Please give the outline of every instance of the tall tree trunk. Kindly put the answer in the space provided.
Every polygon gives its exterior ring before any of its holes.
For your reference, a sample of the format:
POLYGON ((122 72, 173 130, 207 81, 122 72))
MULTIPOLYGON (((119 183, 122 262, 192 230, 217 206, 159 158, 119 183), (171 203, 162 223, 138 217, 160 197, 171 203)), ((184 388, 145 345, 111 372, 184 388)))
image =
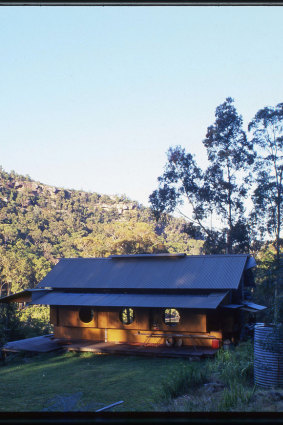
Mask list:
POLYGON ((228 254, 232 254, 232 239, 231 235, 232 231, 232 201, 231 196, 232 198, 231 187, 231 181, 230 170, 229 165, 227 166, 228 172, 228 182, 229 186, 228 197, 228 225, 229 227, 227 235, 227 252, 228 254))
POLYGON ((281 211, 280 207, 281 201, 280 193, 278 193, 277 202, 277 221, 276 242, 276 274, 274 292, 274 323, 277 324, 279 319, 279 292, 281 276, 280 269, 280 238, 281 222, 280 224, 281 218, 281 211))

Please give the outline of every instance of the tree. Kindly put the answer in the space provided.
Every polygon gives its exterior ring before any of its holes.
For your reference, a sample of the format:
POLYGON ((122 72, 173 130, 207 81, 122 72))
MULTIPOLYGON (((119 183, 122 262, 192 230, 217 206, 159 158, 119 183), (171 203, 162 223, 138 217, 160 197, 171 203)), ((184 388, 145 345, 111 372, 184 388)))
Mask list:
MULTIPOLYGON (((253 119, 249 124, 248 128, 252 133, 252 142, 257 148, 258 154, 254 169, 256 186, 252 197, 255 207, 251 215, 254 222, 259 223, 258 228, 262 236, 267 233, 274 237, 276 254, 275 255, 276 267, 279 274, 280 260, 280 240, 282 224, 283 192, 282 178, 283 176, 283 102, 274 107, 266 107, 259 110, 253 119)), ((278 283, 278 278, 275 281, 275 304, 274 321, 277 322, 279 313, 277 301, 278 283)))
POLYGON ((249 168, 253 162, 255 155, 252 144, 247 138, 242 128, 242 118, 238 114, 233 104, 233 99, 227 98, 223 104, 217 107, 215 115, 216 119, 214 125, 208 127, 206 137, 203 143, 207 149, 208 159, 210 163, 208 169, 204 172, 199 168, 193 156, 185 151, 181 146, 171 147, 167 154, 167 161, 163 175, 158 178, 159 188, 152 193, 149 198, 156 219, 160 219, 164 212, 170 213, 177 209, 186 200, 190 207, 191 212, 190 216, 182 214, 188 219, 192 238, 198 233, 205 240, 204 249, 205 253, 234 252, 246 250, 249 242, 247 235, 248 229, 243 215, 244 211, 244 200, 247 194, 249 175, 249 168), (217 230, 206 220, 215 214, 222 219, 221 227, 217 230))
POLYGON ((185 253, 189 255, 197 255, 201 254, 203 249, 204 241, 201 239, 192 238, 190 234, 192 229, 188 229, 188 223, 183 219, 178 219, 166 215, 166 225, 160 221, 156 226, 156 232, 162 236, 164 240, 165 246, 169 253, 185 253))
POLYGON ((76 247, 80 251, 82 256, 106 257, 110 255, 140 254, 147 253, 153 253, 168 252, 165 247, 163 238, 157 235, 152 224, 130 220, 127 222, 119 222, 97 225, 96 230, 93 234, 78 239, 76 247))
POLYGON ((255 254, 255 257, 257 265, 255 272, 255 277, 257 284, 254 290, 253 298, 256 303, 265 305, 270 307, 258 315, 258 321, 267 323, 274 321, 274 317, 278 315, 279 319, 279 312, 282 311, 283 301, 282 297, 277 297, 275 301, 274 281, 276 283, 278 270, 276 262, 274 260, 276 257, 276 250, 273 241, 266 241, 262 245, 261 249, 255 254))
POLYGON ((195 225, 208 235, 210 233, 201 221, 207 216, 207 211, 204 207, 205 199, 204 194, 202 190, 203 186, 203 172, 197 165, 193 155, 185 152, 185 149, 180 146, 170 147, 167 153, 167 162, 165 167, 165 171, 162 176, 158 177, 159 188, 153 192, 149 197, 150 204, 157 221, 164 212, 170 213, 177 209, 179 205, 183 205, 185 199, 190 207, 192 215, 189 217, 181 212, 182 215, 186 217, 193 226, 191 230, 195 230, 195 225))
POLYGON ((255 154, 253 150, 253 144, 248 140, 242 127, 243 121, 233 105, 234 100, 228 97, 223 104, 217 107, 215 115, 216 119, 214 124, 208 127, 206 137, 203 142, 207 150, 208 158, 210 164, 205 174, 205 184, 208 201, 212 204, 223 223, 226 227, 227 235, 227 253, 233 253, 233 246, 240 234, 237 229, 241 228, 242 231, 247 230, 244 218, 244 200, 247 195, 249 176, 249 170, 255 159, 255 154))
POLYGON ((249 124, 248 129, 253 132, 252 142, 258 149, 257 160, 255 164, 254 170, 256 174, 256 188, 253 193, 254 209, 253 216, 260 219, 260 230, 262 234, 267 232, 275 237, 276 257, 279 262, 280 248, 280 235, 282 224, 283 192, 282 178, 283 176, 283 102, 275 107, 266 107, 258 111, 254 118, 249 124))

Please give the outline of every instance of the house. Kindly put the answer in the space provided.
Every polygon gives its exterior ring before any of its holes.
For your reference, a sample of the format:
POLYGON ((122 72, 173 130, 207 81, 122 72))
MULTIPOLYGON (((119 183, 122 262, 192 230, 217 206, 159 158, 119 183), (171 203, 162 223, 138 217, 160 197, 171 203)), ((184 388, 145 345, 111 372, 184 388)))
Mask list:
POLYGON ((115 255, 105 258, 71 258, 61 259, 39 284, 36 288, 2 298, 0 302, 27 302, 31 305, 50 305, 50 320, 54 327, 54 338, 72 341, 83 340, 99 342, 138 344, 158 344, 170 346, 197 346, 218 348, 225 339, 237 339, 244 319, 245 311, 254 312, 260 311, 265 307, 254 304, 245 298, 246 290, 254 285, 252 270, 256 265, 255 260, 249 255, 212 255, 188 256, 184 254, 143 254, 139 255, 115 255))

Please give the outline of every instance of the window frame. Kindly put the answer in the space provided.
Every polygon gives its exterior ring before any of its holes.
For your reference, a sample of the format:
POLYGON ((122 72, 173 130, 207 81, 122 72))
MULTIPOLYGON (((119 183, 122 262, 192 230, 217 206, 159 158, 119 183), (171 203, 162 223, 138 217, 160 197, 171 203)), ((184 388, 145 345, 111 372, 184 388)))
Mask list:
POLYGON ((85 323, 83 324, 88 324, 93 321, 94 317, 94 309, 90 307, 86 306, 81 306, 78 311, 78 314, 80 322, 85 323), (90 313, 91 319, 89 320, 84 320, 81 316, 82 312, 84 314, 90 313), (87 311, 88 310, 90 311, 87 311))
POLYGON ((163 322, 166 326, 173 327, 178 326, 181 322, 181 316, 180 311, 176 308, 166 308, 164 309, 163 318, 163 322), (176 311, 178 315, 179 319, 178 322, 166 322, 166 314, 169 314, 171 313, 169 312, 173 310, 176 311), (168 309, 170 311, 167 313, 168 309))
POLYGON ((127 326, 132 324, 135 320, 135 310, 131 307, 124 307, 120 310, 119 314, 119 318, 122 324, 127 326), (126 323, 123 319, 123 314, 126 310, 127 311, 126 316, 128 317, 128 321, 126 323))

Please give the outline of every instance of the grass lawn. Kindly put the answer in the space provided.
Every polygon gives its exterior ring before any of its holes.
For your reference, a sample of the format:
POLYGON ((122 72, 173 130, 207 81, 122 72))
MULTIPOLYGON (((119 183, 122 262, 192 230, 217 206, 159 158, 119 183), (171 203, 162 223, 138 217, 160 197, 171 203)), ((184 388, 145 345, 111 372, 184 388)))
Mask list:
MULTIPOLYGON (((87 353, 75 354, 77 353, 56 354, 52 353, 30 357, 22 357, 15 359, 0 367, 0 411, 40 411, 44 409, 57 410, 87 410, 95 410, 123 399, 124 403, 111 409, 111 411, 151 411, 155 409, 155 404, 163 399, 163 382, 168 379, 174 379, 176 372, 188 366, 192 367, 192 362, 181 359, 102 355, 87 353)), ((199 362, 193 362, 196 368, 200 367, 199 362)))
POLYGON ((114 412, 123 411, 129 412, 156 411, 166 412, 179 411, 185 412, 194 411, 283 411, 283 389, 263 390, 254 386, 253 377, 253 349, 252 342, 241 344, 232 351, 220 351, 214 360, 190 361, 186 359, 107 355, 100 355, 89 353, 52 353, 28 357, 21 355, 11 356, 6 365, 0 364, 0 412, 51 411, 93 411, 119 401, 125 402, 110 409, 114 412))

